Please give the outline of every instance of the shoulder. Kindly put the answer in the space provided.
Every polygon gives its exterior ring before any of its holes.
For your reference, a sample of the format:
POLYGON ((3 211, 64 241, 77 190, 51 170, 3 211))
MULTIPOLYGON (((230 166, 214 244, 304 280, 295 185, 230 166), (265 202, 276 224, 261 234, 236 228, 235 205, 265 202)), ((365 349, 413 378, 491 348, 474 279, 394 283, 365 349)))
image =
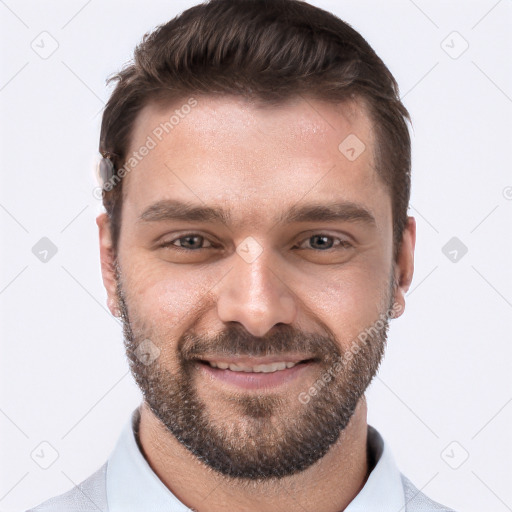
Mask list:
POLYGON ((50 499, 46 501, 34 508, 25 512, 108 512, 106 496, 106 476, 107 462, 98 469, 98 470, 72 489, 65 493, 50 499))
POLYGON ((406 512, 456 512, 451 509, 432 500, 418 489, 415 486, 408 478, 401 474, 401 477, 404 490, 406 507, 405 508, 406 512))

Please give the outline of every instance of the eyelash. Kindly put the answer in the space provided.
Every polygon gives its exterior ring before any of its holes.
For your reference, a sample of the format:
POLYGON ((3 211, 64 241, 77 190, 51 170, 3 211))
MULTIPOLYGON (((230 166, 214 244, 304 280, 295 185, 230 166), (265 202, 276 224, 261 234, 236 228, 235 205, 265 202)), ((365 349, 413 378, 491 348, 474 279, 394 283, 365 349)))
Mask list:
MULTIPOLYGON (((174 245, 174 242, 190 237, 200 237, 204 240, 208 239, 202 235, 198 233, 188 233, 183 235, 168 242, 161 244, 160 247, 165 248, 171 248, 175 250, 187 252, 198 252, 204 250, 211 249, 215 249, 217 246, 210 241, 211 247, 202 247, 198 249, 190 249, 174 245)), ((348 249, 354 247, 351 243, 347 241, 331 235, 326 234, 319 232, 321 233, 316 233, 305 238, 299 245, 301 245, 304 241, 309 240, 315 236, 318 236, 330 238, 340 242, 337 246, 331 247, 327 249, 305 249, 308 250, 316 250, 319 252, 328 252, 334 250, 338 247, 348 249)))

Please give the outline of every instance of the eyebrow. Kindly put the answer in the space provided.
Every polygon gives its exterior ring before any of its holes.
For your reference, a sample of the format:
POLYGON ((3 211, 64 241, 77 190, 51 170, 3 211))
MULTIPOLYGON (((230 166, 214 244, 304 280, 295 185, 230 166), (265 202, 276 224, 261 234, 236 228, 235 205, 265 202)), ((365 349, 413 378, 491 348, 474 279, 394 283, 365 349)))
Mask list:
POLYGON ((138 222, 151 222, 175 220, 185 221, 208 222, 220 222, 228 225, 230 221, 230 216, 224 209, 204 206, 199 206, 177 200, 161 200, 148 207, 138 218, 138 222))
MULTIPOLYGON (((374 216, 367 208, 360 204, 348 201, 336 201, 328 203, 311 203, 300 206, 295 205, 288 211, 278 216, 275 220, 275 224, 285 224, 307 222, 357 222, 376 227, 376 221, 374 216)), ((231 214, 222 208, 197 205, 173 199, 159 201, 147 207, 139 217, 137 222, 182 221, 222 223, 228 226, 231 222, 231 214)))
POLYGON ((291 223, 308 222, 312 221, 321 222, 339 221, 344 222, 358 222, 376 226, 376 222, 375 218, 369 210, 362 205, 353 202, 345 201, 315 204, 307 204, 303 206, 294 206, 286 213, 277 219, 277 223, 291 223))

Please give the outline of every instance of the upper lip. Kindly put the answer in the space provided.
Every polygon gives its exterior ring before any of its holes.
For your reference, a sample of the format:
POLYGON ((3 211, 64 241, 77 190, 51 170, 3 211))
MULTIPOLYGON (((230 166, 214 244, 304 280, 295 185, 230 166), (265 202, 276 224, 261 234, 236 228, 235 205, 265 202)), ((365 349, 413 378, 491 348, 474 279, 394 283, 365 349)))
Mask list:
POLYGON ((250 366, 265 365, 280 362, 291 362, 296 363, 307 360, 313 359, 313 357, 306 355, 294 354, 282 355, 278 355, 261 357, 235 356, 220 355, 216 356, 210 356, 199 358, 199 360, 207 362, 222 362, 230 364, 250 366))

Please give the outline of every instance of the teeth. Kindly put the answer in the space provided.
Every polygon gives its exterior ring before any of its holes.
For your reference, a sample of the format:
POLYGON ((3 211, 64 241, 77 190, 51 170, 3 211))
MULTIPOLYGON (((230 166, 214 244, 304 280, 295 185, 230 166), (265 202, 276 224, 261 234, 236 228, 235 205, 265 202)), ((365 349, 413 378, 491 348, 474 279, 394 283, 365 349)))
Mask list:
POLYGON ((210 366, 217 368, 224 369, 228 369, 232 371, 244 372, 265 373, 270 373, 292 367, 298 363, 290 362, 278 362, 264 365, 248 366, 243 365, 231 364, 223 362, 209 362, 210 366))

